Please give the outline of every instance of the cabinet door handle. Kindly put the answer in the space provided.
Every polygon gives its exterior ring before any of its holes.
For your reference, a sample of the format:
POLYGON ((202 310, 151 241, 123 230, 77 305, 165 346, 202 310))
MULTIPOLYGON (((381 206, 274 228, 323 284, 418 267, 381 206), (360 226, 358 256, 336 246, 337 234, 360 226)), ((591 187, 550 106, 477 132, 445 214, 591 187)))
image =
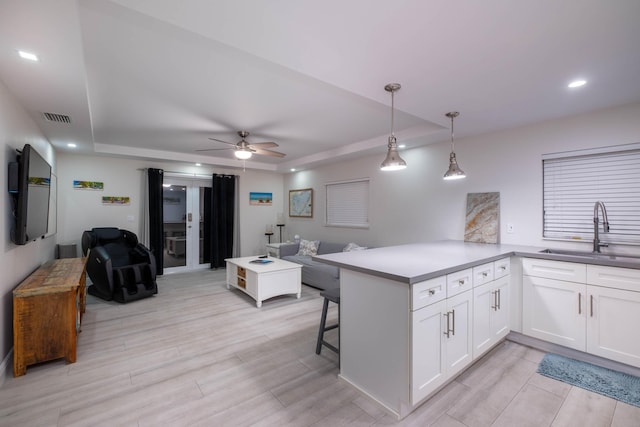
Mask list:
POLYGON ((489 276, 488 275, 488 273, 486 272, 482 272, 482 276, 485 277, 489 276))
POLYGON ((501 308, 501 290, 499 289, 496 290, 497 296, 497 310, 500 310, 501 308))
POLYGON ((455 309, 452 309, 451 313, 452 317, 452 335, 456 336, 455 335, 455 309))
POLYGON ((593 295, 590 295, 590 317, 593 317, 593 303, 594 299, 593 295))
POLYGON ((459 285, 461 286, 465 284, 465 280, 464 279, 460 279, 462 280, 459 280, 459 285))
POLYGON ((578 296, 578 313, 580 316, 581 312, 581 294, 579 291, 578 296))
POLYGON ((490 307, 495 310, 496 312, 498 307, 497 296, 497 291, 492 291, 493 299, 493 305, 490 307))
POLYGON ((431 297, 432 296, 434 295, 436 291, 433 289, 429 289, 428 293, 431 297))
POLYGON ((448 312, 443 315, 447 318, 446 325, 446 329, 444 333, 447 337, 448 339, 450 336, 450 319, 449 317, 450 313, 448 312))

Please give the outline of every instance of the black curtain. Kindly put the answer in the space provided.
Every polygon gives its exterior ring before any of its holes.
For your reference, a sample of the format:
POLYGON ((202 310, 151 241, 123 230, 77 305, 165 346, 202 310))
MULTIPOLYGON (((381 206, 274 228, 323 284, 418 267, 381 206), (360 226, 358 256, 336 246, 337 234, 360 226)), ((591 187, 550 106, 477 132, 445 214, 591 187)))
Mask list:
POLYGON ((204 187, 204 207, 203 212, 204 216, 203 221, 203 251, 202 255, 204 262, 211 262, 212 244, 212 228, 213 224, 212 217, 212 187, 204 187))
POLYGON ((205 202, 209 209, 209 216, 205 207, 205 235, 210 237, 207 245, 207 236, 203 243, 205 247, 205 256, 208 254, 212 269, 224 267, 225 263, 224 259, 233 257, 234 216, 235 194, 235 177, 231 175, 213 174, 212 186, 209 197, 205 191, 205 202))
POLYGON ((163 218, 163 169, 158 169, 148 168, 149 194, 149 240, 150 248, 156 259, 156 275, 163 275, 163 257, 164 241, 163 218))

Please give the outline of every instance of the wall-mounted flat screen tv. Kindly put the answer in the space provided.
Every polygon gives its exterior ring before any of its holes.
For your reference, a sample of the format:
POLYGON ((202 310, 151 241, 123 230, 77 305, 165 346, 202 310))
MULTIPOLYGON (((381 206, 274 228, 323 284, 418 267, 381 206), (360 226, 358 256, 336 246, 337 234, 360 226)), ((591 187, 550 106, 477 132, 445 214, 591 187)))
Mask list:
POLYGON ((18 150, 16 161, 9 165, 9 190, 13 203, 13 222, 11 232, 11 240, 18 245, 23 245, 30 241, 43 237, 47 234, 48 224, 51 181, 51 167, 31 145, 26 144, 22 150, 18 150))

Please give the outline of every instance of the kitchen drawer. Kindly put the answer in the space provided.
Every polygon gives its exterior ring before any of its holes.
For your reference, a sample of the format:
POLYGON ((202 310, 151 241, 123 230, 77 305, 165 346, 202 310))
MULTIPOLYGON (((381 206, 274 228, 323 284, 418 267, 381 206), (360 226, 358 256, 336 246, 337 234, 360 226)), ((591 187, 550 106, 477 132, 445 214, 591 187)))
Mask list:
POLYGON ((586 283, 586 264, 541 259, 527 258, 523 258, 523 274, 527 276, 532 276, 579 283, 586 283))
POLYGON ((615 267, 588 264, 587 267, 587 283, 591 285, 595 285, 613 288, 640 292, 640 270, 634 269, 615 267))
POLYGON ((447 275, 447 297, 449 298, 462 292, 472 289, 473 285, 473 268, 468 268, 470 269, 463 270, 453 273, 447 275))
POLYGON ((441 276, 412 285, 412 293, 411 310, 414 311, 426 306, 442 300, 446 298, 447 282, 446 276, 441 276))
POLYGON ((494 262, 494 278, 497 279, 509 275, 510 273, 511 258, 504 258, 494 262))
POLYGON ((479 286, 490 281, 494 280, 494 263, 492 262, 473 267, 472 272, 473 270, 473 286, 479 286))

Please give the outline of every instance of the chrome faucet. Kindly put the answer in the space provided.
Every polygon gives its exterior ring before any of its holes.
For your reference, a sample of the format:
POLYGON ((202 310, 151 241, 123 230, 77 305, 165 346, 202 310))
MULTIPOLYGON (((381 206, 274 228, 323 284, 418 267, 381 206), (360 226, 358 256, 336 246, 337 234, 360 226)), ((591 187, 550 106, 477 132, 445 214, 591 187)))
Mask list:
POLYGON ((600 247, 608 247, 608 243, 601 243, 599 236, 599 226, 600 220, 598 214, 598 208, 600 208, 602 215, 603 232, 609 232, 609 228, 610 230, 606 209, 604 203, 600 201, 596 201, 594 207, 594 215, 593 219, 594 225, 594 229, 593 252, 596 253, 601 253, 600 247))

